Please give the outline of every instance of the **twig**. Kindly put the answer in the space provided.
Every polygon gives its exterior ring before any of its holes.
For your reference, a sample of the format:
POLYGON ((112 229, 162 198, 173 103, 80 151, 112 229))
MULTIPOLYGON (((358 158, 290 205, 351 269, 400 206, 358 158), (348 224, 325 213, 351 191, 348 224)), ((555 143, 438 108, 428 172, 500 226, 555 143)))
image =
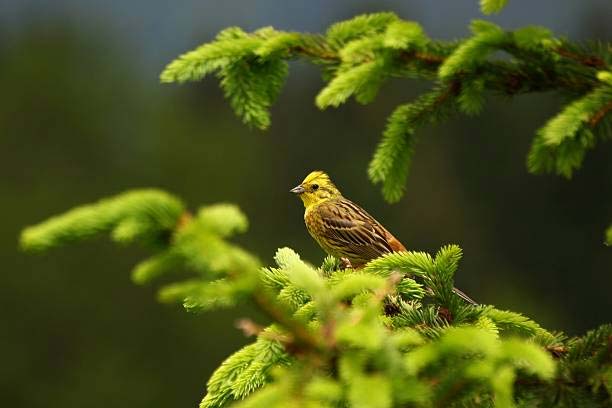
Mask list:
POLYGON ((612 101, 610 101, 610 102, 602 107, 599 111, 597 111, 589 121, 589 125, 594 128, 603 118, 606 114, 612 110, 612 101))
POLYGON ((559 55, 577 62, 588 67, 601 68, 605 67, 605 63, 604 60, 596 56, 590 55, 585 56, 572 52, 561 47, 558 47, 553 50, 559 55))
POLYGON ((299 322, 285 313, 263 292, 263 288, 257 288, 253 293, 252 298, 261 311, 268 315, 271 319, 287 329, 292 334, 294 345, 297 346, 297 352, 312 351, 322 351, 322 344, 299 322))

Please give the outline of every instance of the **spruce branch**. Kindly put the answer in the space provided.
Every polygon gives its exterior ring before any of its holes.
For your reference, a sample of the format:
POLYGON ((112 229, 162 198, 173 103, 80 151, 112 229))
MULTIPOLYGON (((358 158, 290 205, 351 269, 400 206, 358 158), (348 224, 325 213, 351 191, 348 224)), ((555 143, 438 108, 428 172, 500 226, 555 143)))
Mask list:
POLYGON ((480 5, 481 11, 485 14, 489 14, 498 13, 505 7, 508 0, 480 0, 480 5))
POLYGON ((415 133, 417 128, 427 123, 435 123, 449 114, 452 108, 452 95, 458 93, 458 82, 453 82, 448 86, 433 91, 420 97, 417 101, 409 104, 403 105, 396 109, 390 117, 382 139, 378 146, 368 169, 368 174, 373 182, 382 184, 384 197, 391 202, 398 201, 403 194, 411 163, 416 141, 415 133))
MULTIPOLYGON (((383 196, 390 202, 398 201, 403 196, 419 128, 442 120, 454 109, 471 116, 481 112, 487 95, 513 96, 528 93, 552 91, 573 97, 573 101, 536 133, 526 166, 533 173, 552 172, 568 177, 580 167, 587 151, 598 142, 610 138, 612 104, 611 87, 612 46, 608 43, 580 45, 563 38, 557 38, 546 28, 533 26, 507 31, 490 22, 475 20, 470 26, 473 35, 460 41, 440 41, 429 38, 418 23, 401 19, 391 12, 362 15, 334 24, 322 35, 278 31, 268 27, 249 34, 235 27, 220 32, 215 41, 203 45, 171 62, 161 75, 162 82, 182 82, 202 79, 207 74, 216 72, 226 95, 236 113, 248 124, 265 130, 270 124, 268 109, 278 94, 287 74, 286 61, 303 58, 321 67, 327 83, 315 99, 319 108, 336 107, 353 97, 362 104, 371 103, 388 77, 415 78, 434 82, 434 91, 396 109, 391 115, 368 171, 371 180, 382 185, 383 196), (496 57, 499 52, 507 53, 508 58, 496 57)), ((480 0, 481 8, 484 14, 499 12, 506 4, 506 0, 480 0)))
POLYGON ((137 190, 81 207, 26 229, 21 240, 25 248, 41 250, 91 237, 96 233, 111 232, 137 218, 141 233, 133 235, 132 243, 148 243, 158 236, 152 257, 138 264, 133 273, 134 280, 141 283, 185 269, 194 277, 165 285, 159 291, 160 300, 181 302, 188 311, 201 311, 249 302, 273 320, 271 325, 265 328, 248 319, 240 327, 248 336, 256 335, 255 341, 228 357, 212 375, 200 408, 221 407, 240 400, 243 406, 255 406, 269 400, 280 406, 362 405, 373 406, 433 406, 493 404, 510 406, 515 401, 536 401, 548 405, 552 396, 564 393, 563 406, 612 403, 609 384, 612 326, 605 325, 580 338, 566 339, 563 335, 550 333, 521 314, 462 303, 453 294, 453 279, 463 252, 455 245, 444 246, 433 256, 423 252, 399 252, 374 259, 359 271, 341 268, 338 260, 328 257, 318 269, 303 261, 295 251, 284 247, 276 252, 276 267, 262 268, 256 257, 227 240, 235 233, 244 232, 249 222, 237 207, 227 204, 208 205, 191 214, 177 198, 161 191, 137 190))
POLYGON ((43 251, 51 248, 87 238, 106 232, 110 232, 114 241, 121 243, 130 243, 138 241, 148 245, 162 245, 167 241, 184 211, 184 205, 180 200, 163 191, 152 189, 144 189, 131 191, 111 198, 105 199, 93 204, 80 206, 60 216, 53 217, 44 223, 24 229, 21 235, 20 243, 22 248, 29 251, 43 251))
MULTIPOLYGON (((274 267, 262 268, 258 257, 229 241, 234 234, 246 231, 249 221, 236 206, 225 204, 207 205, 192 214, 178 198, 159 190, 136 190, 80 207, 22 231, 21 247, 38 252, 107 232, 119 244, 138 243, 147 245, 154 254, 134 267, 132 279, 141 284, 182 271, 191 273, 191 278, 163 285, 158 292, 161 301, 181 302, 187 311, 204 311, 249 302, 273 321, 266 329, 249 319, 240 327, 256 340, 227 358, 209 379, 201 408, 221 407, 236 402, 238 406, 510 406, 607 406, 612 404, 612 326, 604 325, 579 338, 568 338, 562 333, 551 332, 519 313, 463 303, 453 294, 453 282, 463 252, 456 244, 443 247, 434 255, 413 251, 388 254, 373 260, 360 270, 342 269, 339 261, 329 256, 318 269, 301 259, 295 251, 282 247, 276 254, 274 267)), ((267 26, 250 34, 234 26, 220 32, 215 40, 179 57, 161 73, 162 82, 194 82, 214 73, 235 113, 247 124, 262 129, 270 125, 269 108, 279 94, 288 72, 288 61, 303 58, 321 67, 327 83, 315 100, 320 109, 345 103, 352 97, 362 104, 371 102, 386 79, 393 77, 424 79, 434 84, 431 91, 397 108, 391 116, 368 170, 372 182, 380 183, 386 200, 398 201, 403 194, 419 128, 445 119, 452 113, 479 114, 487 96, 553 91, 569 96, 573 100, 537 132, 527 163, 532 172, 555 172, 569 177, 581 164, 587 150, 611 136, 612 86, 612 50, 609 44, 581 46, 557 37, 543 27, 527 27, 510 32, 489 22, 476 21, 471 24, 472 36, 459 41, 439 41, 429 38, 418 23, 403 20, 391 12, 359 16, 333 25, 322 35, 279 31, 267 26)), ((483 14, 495 13, 505 6, 506 0, 480 0, 483 14)), ((606 233, 606 242, 612 246, 612 226, 606 233)))
POLYGON ((610 136, 606 134, 606 129, 597 132, 599 126, 605 115, 612 107, 612 86, 605 84, 600 86, 582 98, 571 103, 560 113, 549 121, 544 127, 540 129, 534 141, 528 157, 528 166, 531 171, 536 172, 553 171, 568 178, 572 176, 573 172, 581 165, 587 150, 593 148, 597 140, 597 133, 602 139, 610 136))

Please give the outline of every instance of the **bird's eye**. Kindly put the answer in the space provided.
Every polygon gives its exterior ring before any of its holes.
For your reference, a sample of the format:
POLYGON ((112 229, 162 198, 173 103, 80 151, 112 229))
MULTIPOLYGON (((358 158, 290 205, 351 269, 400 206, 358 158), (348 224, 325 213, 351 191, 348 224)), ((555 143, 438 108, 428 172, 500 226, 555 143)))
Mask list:
POLYGON ((312 190, 314 191, 318 190, 319 186, 318 184, 313 184, 312 186, 312 190))

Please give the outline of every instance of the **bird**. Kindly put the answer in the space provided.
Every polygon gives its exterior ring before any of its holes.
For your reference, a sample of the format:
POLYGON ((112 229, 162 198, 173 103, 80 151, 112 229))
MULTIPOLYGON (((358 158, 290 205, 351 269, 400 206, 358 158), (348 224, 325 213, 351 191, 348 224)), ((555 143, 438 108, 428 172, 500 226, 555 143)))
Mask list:
MULTIPOLYGON (((407 251, 405 246, 373 217, 361 207, 350 200, 345 198, 326 173, 320 170, 315 170, 308 174, 300 184, 289 191, 299 196, 305 206, 304 219, 308 232, 325 252, 342 260, 345 266, 356 269, 360 269, 371 260, 388 253, 407 251)), ((459 289, 453 288, 454 292, 465 301, 474 305, 478 304, 459 289)))

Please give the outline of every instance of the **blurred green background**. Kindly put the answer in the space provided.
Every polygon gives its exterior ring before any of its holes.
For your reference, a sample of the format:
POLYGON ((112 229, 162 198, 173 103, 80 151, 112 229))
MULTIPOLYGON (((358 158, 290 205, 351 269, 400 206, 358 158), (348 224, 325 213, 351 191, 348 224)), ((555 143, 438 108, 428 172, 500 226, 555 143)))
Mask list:
MULTIPOLYGON (((158 76, 165 64, 181 53, 211 39, 221 28, 235 24, 251 30, 268 24, 280 29, 322 32, 330 23, 359 13, 390 10, 421 23, 432 37, 449 39, 466 35, 470 19, 481 18, 476 0, 414 1, 225 1, 137 2, 89 0, 24 1, 4 2, 0 10, 0 189, 2 282, 0 286, 0 391, 4 407, 194 407, 199 402, 211 371, 238 346, 248 341, 233 326, 233 320, 252 313, 248 308, 194 316, 155 301, 155 287, 137 287, 130 282, 129 268, 148 253, 136 248, 118 248, 101 239, 35 256, 17 252, 19 229, 79 204, 136 187, 160 187, 181 196, 193 207, 225 200, 239 204, 251 219, 251 229, 239 242, 269 264, 276 248, 289 245, 315 264, 324 256, 304 230, 301 203, 287 192, 311 169, 327 169, 346 195, 367 208, 411 249, 433 251, 447 243, 457 243, 466 251, 456 284, 479 301, 526 313, 548 328, 577 334, 611 319, 612 249, 603 246, 603 230, 612 220, 612 144, 603 144, 587 156, 586 164, 570 182, 553 176, 527 175, 524 162, 534 131, 559 109, 564 100, 554 95, 525 96, 508 101, 492 99, 482 117, 460 117, 422 131, 406 195, 398 205, 387 205, 367 179, 365 169, 391 110, 398 104, 411 100, 429 85, 406 80, 387 83, 374 103, 364 107, 351 102, 337 110, 317 111, 312 100, 322 85, 318 70, 301 62, 292 63, 289 81, 273 110, 272 127, 267 133, 247 129, 233 116, 214 80, 181 86, 159 85, 158 76)), ((612 39, 611 1, 511 1, 506 10, 491 19, 507 28, 539 23, 573 39, 612 39)))

